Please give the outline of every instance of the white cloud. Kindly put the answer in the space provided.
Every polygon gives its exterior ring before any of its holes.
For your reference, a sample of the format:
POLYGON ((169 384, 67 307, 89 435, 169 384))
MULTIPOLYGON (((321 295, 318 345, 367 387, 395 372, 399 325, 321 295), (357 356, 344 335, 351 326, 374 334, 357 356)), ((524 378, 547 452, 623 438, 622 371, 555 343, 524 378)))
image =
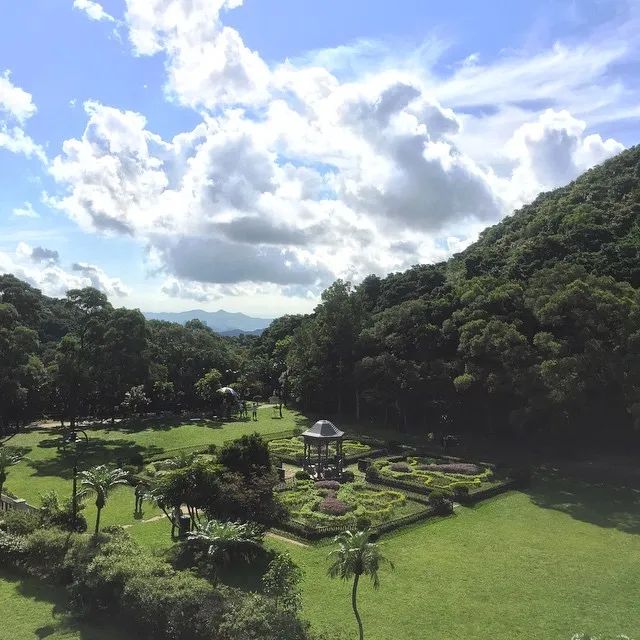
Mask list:
POLYGON ((18 217, 33 218, 38 218, 39 214, 35 211, 31 202, 25 202, 22 207, 14 208, 12 212, 13 215, 18 217))
POLYGON ((445 72, 434 65, 445 46, 437 39, 406 57, 385 47, 367 68, 376 43, 359 43, 270 66, 245 46, 239 33, 221 23, 225 11, 241 4, 239 0, 126 0, 125 20, 134 52, 140 56, 164 55, 168 96, 201 112, 200 124, 168 140, 149 130, 144 115, 91 102, 85 104, 88 120, 83 136, 66 141, 50 170, 63 192, 49 201, 90 231, 134 236, 147 245, 150 266, 167 277, 161 291, 170 297, 206 301, 221 295, 293 295, 300 299, 312 297, 335 276, 357 279, 372 271, 382 274, 420 262, 440 260, 470 244, 485 225, 498 220, 514 206, 531 200, 540 190, 555 187, 622 149, 621 143, 590 132, 614 102, 624 114, 634 112, 630 89, 606 75, 611 66, 630 58, 637 47, 630 38, 593 37, 578 45, 558 44, 540 52, 505 52, 489 64, 473 52, 445 72))
POLYGON ((121 297, 125 297, 129 295, 131 291, 120 279, 109 277, 100 267, 86 263, 81 262, 72 264, 72 271, 80 274, 89 280, 91 286, 105 293, 109 296, 121 297))
POLYGON ((17 154, 23 154, 28 157, 36 157, 44 163, 47 161, 45 153, 41 146, 35 143, 26 133, 24 129, 25 122, 35 114, 37 109, 30 94, 12 83, 8 69, 0 77, 0 147, 17 154))
POLYGON ((17 277, 42 290, 45 295, 60 297, 65 295, 68 290, 90 286, 98 288, 109 296, 122 297, 128 295, 129 290, 118 278, 111 278, 102 270, 98 267, 82 263, 73 265, 70 272, 59 265, 59 255, 57 251, 39 246, 33 247, 24 242, 19 242, 14 252, 6 252, 0 251, 0 273, 12 273, 17 277))
POLYGON ((625 146, 610 138, 604 141, 599 134, 584 135, 586 123, 573 117, 567 110, 557 111, 548 108, 535 121, 524 124, 517 129, 506 146, 506 150, 516 164, 511 183, 516 202, 530 201, 541 190, 549 190, 567 183, 589 168, 622 151, 625 146))
POLYGON ((221 104, 246 103, 252 102, 264 96, 269 78, 269 69, 259 55, 246 47, 237 31, 220 23, 219 16, 221 10, 233 8, 242 5, 242 0, 127 0, 125 19, 129 28, 129 38, 137 55, 154 55, 164 51, 166 58, 168 92, 183 104, 195 107, 215 108, 221 104))
POLYGON ((88 16, 90 20, 97 21, 108 21, 112 22, 116 20, 105 11, 101 4, 92 0, 74 0, 73 7, 83 12, 88 16))
POLYGON ((22 124, 36 113, 36 107, 33 102, 31 94, 16 86, 11 82, 10 73, 7 69, 0 77, 0 111, 13 117, 18 123, 22 124))

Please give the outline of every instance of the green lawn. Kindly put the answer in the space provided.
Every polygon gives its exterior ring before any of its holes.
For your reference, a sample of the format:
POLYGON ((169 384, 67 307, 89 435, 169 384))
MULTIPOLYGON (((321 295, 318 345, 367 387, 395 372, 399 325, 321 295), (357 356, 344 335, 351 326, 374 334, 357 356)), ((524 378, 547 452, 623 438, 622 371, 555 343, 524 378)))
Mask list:
MULTIPOLYGON (((232 421, 224 423, 200 422, 173 423, 149 422, 127 425, 105 425, 87 430, 89 445, 80 465, 80 469, 107 462, 115 462, 120 458, 126 461, 132 454, 153 455, 183 447, 215 445, 255 432, 266 435, 308 424, 296 412, 285 411, 282 419, 274 417, 270 406, 262 406, 258 413, 258 421, 232 421)), ((26 459, 11 468, 5 485, 7 489, 35 506, 39 505, 40 495, 53 488, 62 496, 71 495, 73 461, 70 456, 58 451, 59 434, 48 427, 15 435, 5 444, 27 449, 26 459)), ((134 496, 131 487, 118 488, 110 497, 101 519, 102 526, 113 524, 131 525, 130 533, 146 544, 164 544, 164 540, 155 540, 150 532, 158 533, 164 528, 169 539, 169 526, 166 521, 145 523, 134 518, 134 496)), ((145 504, 143 518, 147 520, 162 515, 161 511, 149 504, 145 504)), ((84 513, 91 527, 95 517, 95 508, 90 498, 84 513)))
MULTIPOLYGON (((383 572, 378 593, 365 580, 360 601, 367 640, 385 640, 389 638, 443 640, 471 639, 494 640, 569 640, 574 632, 582 630, 601 635, 627 634, 639 640, 640 564, 640 489, 615 484, 600 476, 590 481, 561 477, 556 470, 541 474, 527 493, 512 492, 470 508, 458 507, 454 516, 404 528, 381 539, 386 554, 396 565, 395 573, 383 572)), ((142 426, 125 430, 95 429, 89 433, 95 448, 89 457, 92 463, 110 460, 133 451, 154 452, 182 446, 216 444, 254 430, 266 434, 304 425, 296 414, 287 411, 283 420, 273 419, 271 409, 264 408, 257 423, 232 423, 223 425, 185 424, 152 429, 142 426)), ((115 635, 87 630, 70 630, 62 617, 53 618, 52 610, 63 605, 52 590, 30 580, 19 582, 0 572, 0 639, 9 627, 11 640, 41 637, 90 640, 117 639, 115 635), (57 635, 44 636, 50 624, 57 635)), ((326 577, 328 543, 306 547, 268 537, 269 547, 288 550, 305 571, 303 613, 317 629, 343 632, 351 639, 357 634, 350 607, 350 585, 326 577)), ((58 454, 49 431, 38 431, 13 437, 11 445, 29 447, 29 459, 10 469, 7 488, 37 504, 39 494, 51 487, 68 496, 71 485, 70 463, 58 454)), ((104 523, 128 524, 131 535, 147 548, 165 549, 170 543, 168 523, 163 519, 144 522, 133 519, 133 494, 127 488, 113 494, 104 512, 104 523)), ((155 518, 157 511, 147 507, 143 519, 155 518)), ((93 519, 93 508, 87 508, 88 519, 93 519)))
MULTIPOLYGON (((547 479, 533 486, 531 495, 513 492, 487 501, 473 508, 458 508, 454 516, 400 530, 381 539, 385 554, 395 563, 396 571, 381 573, 381 588, 376 593, 366 580, 361 589, 360 602, 367 640, 385 640, 389 638, 443 640, 463 639, 502 640, 569 640, 573 633, 583 630, 602 635, 624 633, 639 639, 640 565, 640 491, 610 492, 609 516, 615 512, 619 519, 608 518, 608 527, 603 527, 598 498, 608 490, 597 486, 577 492, 572 485, 564 486, 547 479), (593 497, 598 507, 589 513, 588 504, 593 497)), ((270 547, 288 551, 304 570, 304 614, 316 628, 327 631, 338 630, 352 637, 358 634, 350 607, 350 585, 326 577, 329 542, 307 548, 270 538, 270 547)))
POLYGON ((50 640, 131 640, 120 632, 107 628, 103 624, 92 626, 77 623, 71 620, 64 614, 65 602, 64 592, 53 588, 33 578, 18 578, 0 568, 0 640, 35 640, 40 637, 50 640))

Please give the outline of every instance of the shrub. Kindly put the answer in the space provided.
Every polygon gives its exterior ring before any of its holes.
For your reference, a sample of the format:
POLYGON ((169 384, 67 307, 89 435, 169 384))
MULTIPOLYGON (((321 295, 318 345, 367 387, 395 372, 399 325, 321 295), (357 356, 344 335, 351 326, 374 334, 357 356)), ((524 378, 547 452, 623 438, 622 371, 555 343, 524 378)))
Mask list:
POLYGON ((61 583, 69 583, 71 576, 65 563, 65 559, 69 546, 70 541, 69 534, 59 529, 54 528, 50 529, 37 529, 25 539, 25 557, 24 564, 28 572, 37 577, 61 583))
POLYGON ((362 515, 357 517, 356 522, 357 529, 361 531, 365 530, 370 528, 372 523, 371 519, 367 516, 362 515))
POLYGON ((453 507, 451 502, 446 495, 446 494, 440 491, 434 491, 429 494, 429 502, 431 506, 435 509, 437 514, 444 515, 448 514, 453 512, 453 507))
POLYGON ((208 454, 215 455, 217 452, 217 445, 215 444, 209 444, 206 450, 208 454))
POLYGON ((21 536, 28 535, 40 527, 41 521, 39 515, 31 511, 13 509, 3 513, 0 517, 0 528, 11 534, 21 536))
POLYGON ((25 541, 22 537, 0 531, 0 567, 11 567, 15 568, 20 565, 24 558, 26 551, 25 541))
POLYGON ((394 456, 387 458, 390 463, 402 462, 406 462, 408 456, 404 455, 400 455, 402 456, 394 456))
POLYGON ((367 480, 374 481, 380 478, 380 470, 374 465, 373 465, 368 468, 366 472, 366 476, 367 480))
POLYGON ((372 464, 372 460, 368 458, 364 458, 357 461, 358 469, 360 471, 366 472, 372 464))
POLYGON ((297 471, 296 470, 295 476, 294 476, 296 480, 308 480, 310 479, 310 475, 305 471, 301 469, 297 471))
POLYGON ((341 480, 346 483, 352 482, 355 480, 355 476, 353 472, 348 470, 342 472, 341 480))
POLYGON ((396 462, 389 465, 390 470, 394 472, 405 473, 411 473, 412 471, 411 467, 405 462, 396 462))
POLYGON ((41 496, 41 509, 40 514, 43 525, 48 526, 59 527, 68 531, 83 532, 87 530, 87 522, 85 517, 81 512, 85 507, 83 500, 77 499, 77 511, 74 523, 73 506, 73 499, 70 497, 61 502, 56 491, 52 489, 41 496))
POLYGON ((321 481, 317 481, 314 486, 319 489, 329 489, 335 491, 339 490, 341 486, 339 481, 334 480, 325 480, 321 481))
POLYGON ((452 489, 454 498, 455 499, 463 500, 469 496, 469 486, 461 483, 454 483, 449 487, 452 489))
POLYGON ((318 506, 319 511, 325 514, 335 516, 343 516, 351 510, 349 506, 334 496, 327 496, 322 500, 318 506))

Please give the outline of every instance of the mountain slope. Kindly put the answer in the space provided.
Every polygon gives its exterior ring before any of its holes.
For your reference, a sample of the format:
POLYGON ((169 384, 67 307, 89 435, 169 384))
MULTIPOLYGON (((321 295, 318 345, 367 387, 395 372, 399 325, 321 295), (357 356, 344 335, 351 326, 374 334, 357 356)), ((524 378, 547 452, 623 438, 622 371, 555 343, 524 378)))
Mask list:
POLYGON ((213 312, 209 312, 199 309, 182 312, 144 312, 145 317, 150 320, 159 320, 179 323, 184 324, 190 320, 199 320, 206 324, 215 331, 221 333, 228 333, 231 335, 261 331, 268 327, 273 319, 257 318, 240 313, 234 313, 221 310, 213 312))
POLYGON ((640 286, 640 144, 624 152, 587 172, 565 187, 541 195, 535 200, 498 224, 483 231, 478 241, 454 259, 454 264, 463 260, 467 277, 486 274, 497 275, 513 279, 525 279, 541 268, 552 266, 559 262, 581 265, 589 272, 601 275, 608 275, 636 286, 640 286))

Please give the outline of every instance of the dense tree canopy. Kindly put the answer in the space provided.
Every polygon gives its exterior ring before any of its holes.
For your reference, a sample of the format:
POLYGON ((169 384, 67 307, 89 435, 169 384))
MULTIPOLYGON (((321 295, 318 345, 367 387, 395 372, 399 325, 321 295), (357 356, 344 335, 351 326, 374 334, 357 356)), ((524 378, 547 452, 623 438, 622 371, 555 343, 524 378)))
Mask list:
POLYGON ((339 279, 326 290, 313 314, 281 316, 259 337, 222 338, 198 320, 182 325, 145 319, 139 311, 113 308, 103 294, 92 288, 68 292, 65 300, 52 299, 11 275, 0 276, 0 426, 15 425, 43 414, 73 421, 80 415, 111 417, 129 411, 210 408, 218 385, 233 385, 245 398, 279 396, 306 409, 354 416, 358 420, 373 420, 413 431, 466 430, 569 437, 605 431, 611 437, 631 432, 640 422, 640 152, 638 146, 593 169, 566 187, 539 196, 535 201, 481 234, 479 241, 445 263, 418 266, 383 278, 371 274, 355 287, 339 279))

